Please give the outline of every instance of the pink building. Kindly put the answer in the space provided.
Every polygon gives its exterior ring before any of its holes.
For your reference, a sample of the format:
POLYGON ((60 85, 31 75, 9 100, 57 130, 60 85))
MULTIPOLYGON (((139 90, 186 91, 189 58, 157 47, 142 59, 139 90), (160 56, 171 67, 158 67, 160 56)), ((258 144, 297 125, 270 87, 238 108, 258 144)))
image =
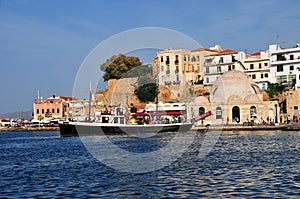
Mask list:
POLYGON ((57 119, 65 119, 67 115, 67 111, 69 104, 70 100, 71 101, 77 100, 75 98, 63 96, 53 96, 51 97, 46 99, 38 98, 34 99, 33 110, 33 119, 35 120, 39 120, 46 119, 44 120, 57 119))

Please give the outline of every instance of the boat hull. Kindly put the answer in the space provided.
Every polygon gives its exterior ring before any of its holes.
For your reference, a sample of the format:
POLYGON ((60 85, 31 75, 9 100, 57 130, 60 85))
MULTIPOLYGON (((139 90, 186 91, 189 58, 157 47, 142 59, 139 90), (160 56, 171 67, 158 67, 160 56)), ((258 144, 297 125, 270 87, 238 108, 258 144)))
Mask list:
POLYGON ((59 124, 60 132, 61 137, 72 137, 85 136, 110 135, 133 134, 155 133, 166 132, 186 132, 190 130, 193 125, 190 123, 186 123, 184 124, 180 123, 161 125, 163 124, 153 125, 108 125, 99 123, 97 124, 88 123, 84 124, 75 123, 73 124, 67 123, 59 124))

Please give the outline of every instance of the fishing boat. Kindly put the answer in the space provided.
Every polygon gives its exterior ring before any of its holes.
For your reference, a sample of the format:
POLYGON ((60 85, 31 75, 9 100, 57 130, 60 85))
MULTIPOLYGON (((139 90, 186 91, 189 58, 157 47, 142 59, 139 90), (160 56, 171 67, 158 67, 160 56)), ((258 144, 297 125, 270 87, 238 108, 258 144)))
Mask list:
POLYGON ((105 112, 99 116, 93 121, 79 122, 67 121, 59 123, 60 133, 61 137, 88 136, 107 135, 132 134, 162 133, 160 132, 184 132, 189 131, 193 124, 185 122, 182 118, 182 113, 178 111, 162 112, 155 114, 146 113, 142 112, 138 112, 127 116, 126 108, 116 107, 112 113, 105 112))

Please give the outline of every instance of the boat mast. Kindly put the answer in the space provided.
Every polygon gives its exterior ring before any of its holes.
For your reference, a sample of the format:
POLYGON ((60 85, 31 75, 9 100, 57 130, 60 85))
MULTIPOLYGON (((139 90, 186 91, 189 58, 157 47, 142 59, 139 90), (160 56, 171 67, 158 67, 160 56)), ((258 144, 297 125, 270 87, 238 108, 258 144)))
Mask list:
POLYGON ((91 107, 92 93, 91 88, 91 84, 90 82, 89 93, 89 102, 88 106, 89 104, 88 109, 88 122, 92 121, 91 120, 90 115, 91 111, 91 107))
POLYGON ((159 86, 158 79, 156 76, 155 84, 156 88, 155 93, 155 100, 156 108, 154 120, 157 121, 158 106, 158 95, 159 91, 158 88, 159 86))

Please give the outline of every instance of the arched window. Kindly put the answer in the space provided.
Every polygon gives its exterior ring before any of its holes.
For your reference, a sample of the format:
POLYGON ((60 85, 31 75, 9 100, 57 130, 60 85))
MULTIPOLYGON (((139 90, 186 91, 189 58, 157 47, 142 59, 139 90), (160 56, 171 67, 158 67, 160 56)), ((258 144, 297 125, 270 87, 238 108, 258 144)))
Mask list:
POLYGON ((216 119, 222 119, 222 109, 219 107, 217 107, 216 110, 216 119))
POLYGON ((256 107, 255 106, 251 106, 250 109, 250 117, 256 117, 256 107))
POLYGON ((205 108, 204 107, 200 107, 199 110, 199 115, 201 115, 205 113, 205 108))

